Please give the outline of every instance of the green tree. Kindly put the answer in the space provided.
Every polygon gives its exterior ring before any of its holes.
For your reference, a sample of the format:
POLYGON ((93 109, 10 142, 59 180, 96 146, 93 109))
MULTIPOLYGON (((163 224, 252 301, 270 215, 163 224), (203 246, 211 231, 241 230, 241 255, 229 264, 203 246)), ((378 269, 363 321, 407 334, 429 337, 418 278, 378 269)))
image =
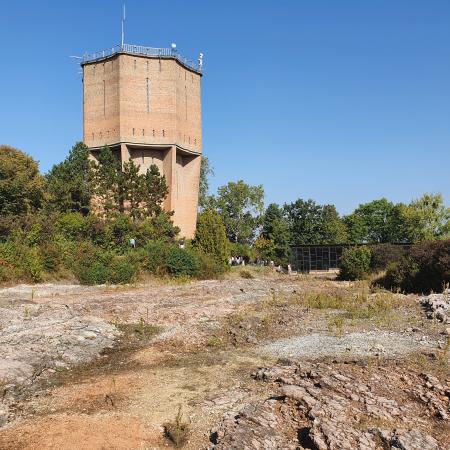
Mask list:
POLYGON ((347 233, 349 243, 363 243, 367 238, 369 231, 368 227, 364 218, 359 215, 353 214, 348 215, 343 218, 344 223, 347 228, 347 233))
POLYGON ((334 205, 323 205, 321 213, 321 234, 323 243, 346 243, 348 239, 347 230, 346 226, 343 221, 340 217, 334 205))
POLYGON ((450 208, 445 205, 441 194, 424 194, 421 198, 414 200, 407 206, 401 204, 400 211, 400 216, 403 221, 407 238, 411 242, 418 242, 428 240, 440 239, 450 237, 450 208))
POLYGON ((134 221, 142 217, 143 211, 142 205, 146 192, 145 177, 139 173, 140 167, 134 163, 134 162, 130 157, 129 161, 124 163, 122 175, 123 179, 123 197, 125 202, 124 206, 127 210, 134 221))
POLYGON ((50 209, 60 212, 80 212, 84 214, 88 214, 90 207, 91 194, 90 185, 90 171, 89 150, 84 143, 78 142, 72 148, 64 161, 53 166, 51 170, 45 175, 45 189, 47 196, 47 203, 50 209))
POLYGON ((261 222, 261 215, 264 209, 264 190, 262 186, 250 186, 240 179, 238 182, 230 182, 226 185, 219 188, 217 198, 215 202, 217 209, 221 216, 225 227, 228 239, 233 242, 245 244, 252 241, 261 222))
POLYGON ((272 260, 279 264, 284 264, 288 261, 289 247, 291 236, 288 223, 283 214, 283 210, 277 204, 273 203, 268 205, 262 221, 262 229, 260 238, 255 242, 256 248, 262 258, 272 260))
POLYGON ((210 205, 209 186, 209 176, 214 176, 214 169, 210 164, 209 160, 207 156, 202 156, 201 163, 200 173, 199 192, 199 209, 206 209, 210 205))
POLYGON ((215 211, 209 209, 202 212, 198 215, 194 246, 207 255, 213 258, 216 264, 226 268, 230 256, 228 242, 225 229, 220 215, 215 211))
POLYGON ((289 225, 292 245, 315 244, 325 244, 346 242, 347 238, 346 229, 333 205, 320 205, 310 199, 306 201, 300 199, 290 204, 284 205, 284 213, 289 225))
POLYGON ((96 161, 93 162, 93 174, 92 178, 93 192, 96 198, 96 205, 104 217, 111 218, 124 211, 124 182, 121 164, 118 158, 112 152, 109 147, 104 147, 97 156, 96 161))
POLYGON ((162 210, 162 204, 169 192, 169 189, 164 175, 161 175, 157 166, 153 164, 147 171, 144 178, 144 200, 148 217, 152 217, 161 214, 162 210))
POLYGON ((403 231, 399 220, 398 207, 383 197, 382 199, 372 201, 358 206, 351 216, 357 216, 346 220, 346 223, 351 226, 356 225, 358 229, 353 229, 349 228, 349 235, 358 238, 357 242, 382 243, 396 242, 402 240, 403 231), (361 233, 364 229, 365 234, 361 233))
POLYGON ((43 199, 43 189, 44 181, 39 172, 38 163, 28 155, 12 147, 3 145, 0 148, 0 215, 19 214, 24 214, 29 213, 37 209, 41 206, 43 199))

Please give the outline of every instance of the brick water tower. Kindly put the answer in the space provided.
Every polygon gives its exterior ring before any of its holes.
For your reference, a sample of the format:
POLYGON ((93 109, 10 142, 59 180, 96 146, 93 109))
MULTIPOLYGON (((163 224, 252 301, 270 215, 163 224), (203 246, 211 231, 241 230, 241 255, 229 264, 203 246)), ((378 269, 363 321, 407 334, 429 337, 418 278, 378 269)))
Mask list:
POLYGON ((180 236, 192 239, 195 232, 197 213, 199 180, 202 147, 201 100, 202 55, 201 53, 197 64, 184 58, 177 52, 175 44, 170 48, 153 48, 126 44, 122 44, 113 48, 83 57, 81 65, 83 72, 83 126, 84 142, 90 149, 94 157, 107 144, 123 163, 131 159, 139 166, 143 174, 151 164, 156 164, 165 177, 169 187, 169 194, 164 203, 164 209, 174 211, 173 222, 181 229, 180 236))

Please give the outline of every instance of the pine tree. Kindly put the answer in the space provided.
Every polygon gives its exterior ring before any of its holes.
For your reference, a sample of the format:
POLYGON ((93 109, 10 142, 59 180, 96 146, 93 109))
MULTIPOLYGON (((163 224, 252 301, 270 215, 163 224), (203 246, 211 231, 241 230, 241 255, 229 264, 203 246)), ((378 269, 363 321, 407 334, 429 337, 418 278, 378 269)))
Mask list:
POLYGON ((162 203, 169 193, 169 189, 164 174, 162 177, 157 166, 152 164, 144 176, 144 196, 143 201, 145 202, 146 214, 147 217, 153 217, 159 215, 162 210, 162 203))

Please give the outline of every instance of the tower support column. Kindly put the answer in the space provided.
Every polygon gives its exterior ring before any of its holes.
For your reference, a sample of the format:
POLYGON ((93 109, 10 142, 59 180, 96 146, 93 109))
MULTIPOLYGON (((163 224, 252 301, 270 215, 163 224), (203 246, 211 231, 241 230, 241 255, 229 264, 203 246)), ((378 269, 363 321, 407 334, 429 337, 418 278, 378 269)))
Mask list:
POLYGON ((166 152, 163 162, 163 169, 167 184, 169 187, 169 193, 164 202, 164 209, 167 211, 173 210, 175 205, 176 187, 176 146, 171 146, 166 152))
POLYGON ((127 145, 123 143, 121 143, 120 146, 120 156, 122 165, 122 167, 124 163, 129 161, 130 155, 130 153, 127 145))

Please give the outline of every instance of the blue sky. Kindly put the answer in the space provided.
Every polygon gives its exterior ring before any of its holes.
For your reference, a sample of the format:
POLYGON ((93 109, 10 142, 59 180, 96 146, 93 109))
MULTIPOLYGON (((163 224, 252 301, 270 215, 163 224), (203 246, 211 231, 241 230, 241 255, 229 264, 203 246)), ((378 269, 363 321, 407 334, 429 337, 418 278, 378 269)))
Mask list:
MULTIPOLYGON (((182 55, 195 58, 201 50, 204 54, 203 103, 204 153, 209 156, 216 174, 211 181, 212 190, 231 180, 243 179, 252 184, 264 184, 267 202, 287 203, 300 197, 335 204, 341 213, 348 213, 360 203, 384 196, 396 202, 418 197, 424 192, 441 192, 450 203, 450 0, 404 0, 341 1, 301 0, 193 1, 127 0, 126 42, 165 48, 175 41, 182 55)), ((1 54, 0 87, 0 142, 20 148, 39 160, 43 172, 63 159, 74 142, 82 138, 82 85, 76 62, 68 57, 109 48, 120 41, 121 1, 18 1, 12 2, 1 1, 0 30, 1 54)))

